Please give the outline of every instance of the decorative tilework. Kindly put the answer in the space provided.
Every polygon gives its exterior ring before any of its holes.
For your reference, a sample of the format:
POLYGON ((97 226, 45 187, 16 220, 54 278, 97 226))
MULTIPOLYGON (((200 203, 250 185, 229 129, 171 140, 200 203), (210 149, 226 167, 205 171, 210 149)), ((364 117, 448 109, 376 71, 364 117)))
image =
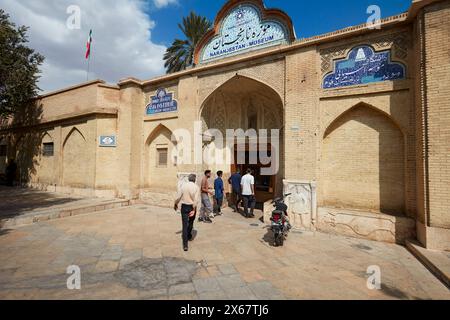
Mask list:
POLYGON ((277 20, 262 20, 262 13, 259 8, 251 4, 247 3, 234 8, 223 20, 220 33, 207 44, 203 50, 200 61, 202 63, 221 58, 234 55, 245 52, 289 42, 289 33, 287 27, 277 20))

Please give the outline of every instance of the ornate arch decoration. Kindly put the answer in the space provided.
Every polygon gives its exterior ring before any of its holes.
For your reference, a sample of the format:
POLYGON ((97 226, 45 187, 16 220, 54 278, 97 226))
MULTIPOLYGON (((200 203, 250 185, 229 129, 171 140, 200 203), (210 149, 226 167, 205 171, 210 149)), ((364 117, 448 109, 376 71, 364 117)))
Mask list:
POLYGON ((283 107, 284 105, 284 100, 282 96, 279 92, 266 82, 262 80, 254 78, 253 76, 251 77, 246 75, 236 74, 231 77, 223 82, 210 92, 207 95, 200 104, 200 106, 201 106, 199 110, 198 119, 201 119, 202 114, 206 106, 216 93, 220 91, 220 89, 228 83, 234 81, 235 81, 240 78, 241 78, 253 81, 258 83, 268 89, 268 92, 272 93, 273 95, 277 97, 277 98, 283 107))
POLYGON ((332 62, 333 66, 332 71, 324 76, 322 85, 323 89, 331 89, 348 86, 365 84, 369 83, 392 80, 400 80, 406 78, 406 66, 402 63, 392 61, 391 50, 376 51, 371 45, 360 45, 350 49, 346 57, 342 59, 337 59, 332 62))
POLYGON ((214 23, 214 27, 203 36, 196 47, 194 53, 194 63, 197 65, 230 56, 284 43, 292 43, 296 38, 295 32, 291 18, 283 11, 276 9, 267 9, 262 0, 229 0, 219 12, 214 23), (250 18, 246 20, 246 15, 250 18))
POLYGON ((384 117, 385 117, 387 121, 391 122, 401 133, 405 138, 406 134, 405 136, 405 131, 403 128, 392 116, 376 107, 364 102, 360 102, 346 110, 340 114, 330 122, 329 122, 324 131, 323 135, 323 139, 326 139, 334 130, 334 125, 344 117, 348 114, 356 109, 361 108, 366 108, 376 112, 380 114, 384 117))

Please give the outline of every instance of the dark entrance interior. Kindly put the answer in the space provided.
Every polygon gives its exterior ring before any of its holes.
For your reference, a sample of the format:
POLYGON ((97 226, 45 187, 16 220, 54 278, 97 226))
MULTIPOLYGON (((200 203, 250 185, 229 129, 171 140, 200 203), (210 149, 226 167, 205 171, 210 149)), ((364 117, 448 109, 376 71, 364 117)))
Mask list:
MULTIPOLYGON (((242 175, 245 175, 248 168, 253 169, 253 174, 255 178, 255 188, 257 204, 258 209, 262 210, 264 203, 268 201, 273 199, 276 193, 276 176, 269 176, 261 174, 261 169, 266 168, 271 166, 271 164, 265 165, 261 163, 258 154, 259 151, 253 154, 257 148, 250 148, 247 144, 245 152, 245 164, 236 164, 231 166, 231 172, 235 172, 239 169, 242 175), (257 164, 251 163, 251 159, 258 159, 257 164)), ((270 157, 272 152, 269 144, 266 150, 262 150, 270 157)), ((238 150, 235 146, 235 158, 237 163, 238 150)))

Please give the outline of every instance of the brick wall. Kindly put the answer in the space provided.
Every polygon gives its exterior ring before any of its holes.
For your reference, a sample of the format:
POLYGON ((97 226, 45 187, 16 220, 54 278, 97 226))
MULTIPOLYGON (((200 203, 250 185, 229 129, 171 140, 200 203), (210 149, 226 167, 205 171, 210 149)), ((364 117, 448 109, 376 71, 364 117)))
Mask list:
POLYGON ((424 93, 423 98, 425 117, 425 157, 427 157, 425 164, 425 174, 428 179, 426 187, 428 194, 428 226, 433 227, 450 228, 450 40, 450 1, 444 1, 425 8, 422 29, 423 33, 424 65, 424 93))
POLYGON ((405 201, 404 138, 402 133, 396 125, 384 114, 363 104, 349 110, 340 117, 328 128, 323 144, 322 173, 321 189, 322 197, 321 205, 342 208, 353 208, 393 214, 403 214, 405 210, 405 201))

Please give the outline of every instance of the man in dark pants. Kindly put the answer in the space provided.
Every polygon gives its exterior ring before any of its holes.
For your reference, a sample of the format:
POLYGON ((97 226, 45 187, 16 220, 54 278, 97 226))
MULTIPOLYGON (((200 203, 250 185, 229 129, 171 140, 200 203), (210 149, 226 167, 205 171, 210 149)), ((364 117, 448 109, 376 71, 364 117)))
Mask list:
POLYGON ((224 186, 222 178, 223 174, 223 171, 218 171, 217 174, 217 178, 214 183, 215 195, 216 208, 215 212, 218 216, 222 215, 221 209, 223 204, 224 192, 224 186))
POLYGON ((188 177, 189 182, 182 186, 179 193, 174 206, 174 210, 177 211, 180 203, 181 203, 182 229, 182 233, 183 247, 184 251, 188 251, 188 242, 193 240, 193 235, 192 233, 196 216, 198 206, 200 199, 200 191, 199 187, 195 183, 196 179, 196 175, 193 174, 188 177))
POLYGON ((237 172, 230 177, 228 181, 229 183, 232 187, 233 200, 235 205, 234 212, 239 212, 239 204, 241 201, 241 183, 242 177, 239 170, 237 170, 237 172))

